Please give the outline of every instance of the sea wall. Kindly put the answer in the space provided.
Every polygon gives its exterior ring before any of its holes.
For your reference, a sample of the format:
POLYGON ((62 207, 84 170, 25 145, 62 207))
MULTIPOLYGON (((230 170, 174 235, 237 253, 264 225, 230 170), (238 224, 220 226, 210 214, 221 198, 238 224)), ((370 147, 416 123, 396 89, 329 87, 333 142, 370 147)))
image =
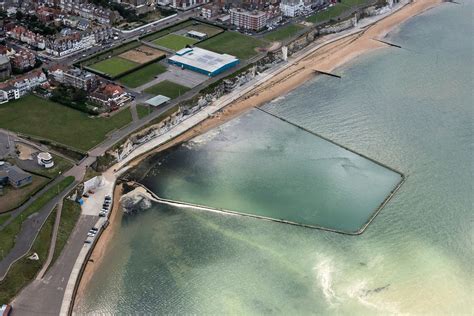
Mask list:
MULTIPOLYGON (((260 73, 285 61, 284 60, 282 49, 272 52, 268 52, 261 58, 238 71, 216 82, 201 90, 198 95, 189 100, 182 101, 176 108, 175 112, 171 114, 169 118, 143 129, 137 133, 133 134, 127 139, 117 148, 113 149, 108 153, 114 156, 116 161, 121 161, 126 158, 137 148, 153 139, 166 133, 179 124, 189 118, 221 97, 231 92, 247 83, 253 79, 260 73)), ((370 16, 385 13, 390 9, 390 4, 382 7, 378 6, 374 6, 360 9, 355 16, 343 21, 320 28, 319 27, 309 28, 307 32, 300 35, 287 44, 287 55, 290 56, 304 48, 314 43, 321 35, 340 32, 351 28, 357 25, 357 16, 370 16)))

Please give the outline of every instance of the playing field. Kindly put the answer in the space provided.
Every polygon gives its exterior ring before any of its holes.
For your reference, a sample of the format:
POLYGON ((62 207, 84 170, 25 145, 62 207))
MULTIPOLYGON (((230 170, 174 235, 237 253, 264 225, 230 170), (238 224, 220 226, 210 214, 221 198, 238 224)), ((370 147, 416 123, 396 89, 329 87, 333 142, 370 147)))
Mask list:
POLYGON ((199 24, 194 24, 186 27, 176 33, 183 34, 185 34, 190 31, 194 31, 203 33, 207 34, 208 37, 211 37, 215 35, 223 32, 224 30, 218 27, 213 26, 205 24, 197 23, 199 24))
POLYGON ((224 53, 229 54, 235 56, 240 59, 248 59, 254 56, 258 53, 256 49, 259 47, 265 47, 268 43, 262 40, 258 39, 235 32, 226 31, 214 37, 197 44, 197 46, 206 49, 219 53, 224 53))
POLYGON ((131 88, 135 88, 140 86, 154 79, 154 77, 166 71, 166 67, 161 64, 157 63, 152 63, 138 70, 124 76, 119 79, 121 83, 131 88))
POLYGON ((161 58, 165 56, 165 52, 148 46, 143 45, 136 48, 125 52, 117 56, 123 58, 136 63, 142 64, 161 58))
POLYGON ((189 88, 175 83, 167 80, 166 80, 144 90, 144 92, 149 94, 156 95, 163 95, 173 99, 183 94, 189 90, 191 90, 189 88))
POLYGON ((129 109, 125 109, 108 118, 90 118, 87 114, 59 104, 32 95, 28 95, 20 99, 3 104, 0 108, 0 125, 1 127, 12 131, 48 139, 85 151, 93 147, 103 141, 108 133, 115 129, 122 127, 131 122, 131 114, 129 109))
POLYGON ((130 60, 115 56, 110 58, 109 58, 94 64, 90 65, 89 68, 97 70, 112 77, 115 77, 139 65, 138 63, 130 60))
POLYGON ((169 34, 165 36, 157 39, 153 41, 154 44, 171 49, 172 50, 177 51, 185 47, 187 46, 185 45, 190 45, 194 44, 198 42, 198 40, 179 35, 173 34, 169 34))

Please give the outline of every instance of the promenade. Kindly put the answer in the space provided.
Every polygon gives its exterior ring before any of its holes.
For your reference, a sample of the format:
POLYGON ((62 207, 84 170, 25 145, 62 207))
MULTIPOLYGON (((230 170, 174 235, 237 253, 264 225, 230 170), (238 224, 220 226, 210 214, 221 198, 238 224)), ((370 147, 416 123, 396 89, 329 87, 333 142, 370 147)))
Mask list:
MULTIPOLYGON (((209 118, 219 113, 222 109, 257 89, 292 65, 297 63, 324 46, 341 39, 364 31, 367 27, 391 14, 405 5, 405 1, 386 14, 365 19, 356 27, 337 34, 328 35, 296 53, 285 62, 281 62, 276 66, 256 76, 255 78, 209 105, 172 128, 164 134, 153 139, 137 148, 123 160, 116 164, 103 174, 106 180, 104 186, 86 201, 82 209, 82 214, 63 252, 54 266, 47 272, 42 280, 36 280, 22 291, 13 302, 13 307, 24 315, 39 313, 67 315, 71 309, 76 287, 81 275, 82 269, 93 247, 91 244, 84 244, 87 232, 92 226, 101 227, 105 219, 97 217, 104 195, 112 195, 116 180, 122 172, 126 171, 130 162, 140 156, 172 140, 195 127, 209 118), (37 294, 35 299, 29 299, 33 293, 37 294)), ((76 173, 83 175, 85 171, 85 167, 93 162, 96 156, 101 154, 112 145, 158 115, 156 114, 133 123, 125 128, 114 133, 102 144, 91 150, 90 157, 74 168, 76 173)))

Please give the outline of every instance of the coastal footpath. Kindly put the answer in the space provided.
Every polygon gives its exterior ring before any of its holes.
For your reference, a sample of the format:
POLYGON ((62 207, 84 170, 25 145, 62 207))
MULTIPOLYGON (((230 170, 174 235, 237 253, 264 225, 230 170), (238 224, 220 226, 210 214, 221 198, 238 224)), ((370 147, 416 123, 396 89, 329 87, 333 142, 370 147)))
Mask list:
MULTIPOLYGON (((159 151, 185 140, 191 138, 240 114, 247 109, 258 104, 247 106, 245 100, 262 98, 268 90, 274 90, 275 95, 270 100, 291 90, 291 86, 285 91, 285 83, 296 78, 304 72, 298 66, 305 63, 312 67, 311 63, 307 62, 306 58, 315 58, 319 55, 326 54, 331 58, 332 54, 356 41, 361 34, 366 32, 367 25, 385 17, 385 15, 362 20, 356 29, 348 30, 343 33, 330 35, 320 38, 312 44, 301 51, 293 55, 287 63, 280 63, 275 67, 259 75, 250 83, 237 89, 232 95, 227 95, 217 101, 211 106, 203 108, 208 115, 196 116, 199 112, 187 120, 196 117, 193 121, 175 126, 172 130, 161 138, 157 138, 137 149, 128 159, 113 167, 103 175, 108 180, 103 192, 112 192, 115 185, 115 180, 121 175, 115 173, 113 169, 124 171, 130 166, 139 162, 144 155, 151 154, 150 150, 159 151), (220 107, 214 106, 221 103, 220 107)), ((66 275, 67 289, 71 289, 64 297, 62 313, 68 313, 71 309, 71 297, 74 298, 78 282, 81 278, 84 265, 91 253, 91 249, 94 249, 93 257, 97 249, 105 249, 107 232, 113 232, 116 222, 110 219, 111 225, 103 233, 95 246, 84 245, 83 240, 84 233, 94 224, 99 225, 103 222, 97 223, 97 211, 92 205, 94 199, 90 199, 91 206, 84 207, 79 225, 81 232, 71 241, 76 246, 78 253, 85 254, 84 258, 79 258, 75 263, 77 274, 71 274, 71 278, 67 279, 71 270, 61 271, 62 280, 66 275), (81 221, 84 217, 83 226, 81 221)), ((64 288, 59 289, 60 280, 55 280, 53 275, 48 272, 35 293, 41 293, 43 288, 57 288, 56 292, 59 299, 63 297, 64 288)), ((14 306, 19 302, 27 302, 32 300, 31 292, 24 291, 13 302, 14 306)), ((300 83, 295 83, 295 87, 315 75, 315 71, 325 71, 315 67, 299 79, 300 83)), ((62 256, 59 259, 61 263, 62 257, 70 257, 74 261, 77 257, 77 252, 72 256, 62 256)), ((87 268, 97 265, 97 261, 94 265, 88 264, 84 275, 87 275, 87 268)), ((377 43, 377 48, 387 46, 381 43, 377 43)), ((25 308, 36 305, 28 303, 25 308)), ((119 196, 115 194, 114 201, 119 196)), ((400 9, 401 5, 395 8, 400 9)), ((262 103, 266 102, 263 98, 262 103)), ((414 6, 410 5, 406 8, 414 6)))
MULTIPOLYGON (((311 45, 296 53, 285 62, 258 75, 252 80, 231 93, 220 98, 213 103, 174 127, 166 133, 151 140, 136 149, 123 160, 113 166, 103 174, 109 186, 102 189, 108 192, 112 192, 115 181, 121 174, 137 164, 145 157, 164 150, 182 142, 186 141, 223 123, 241 114, 248 109, 259 106, 287 93, 313 77, 319 72, 331 73, 337 68, 360 55, 373 50, 385 47, 394 47, 388 43, 380 42, 386 34, 411 17, 427 10, 442 2, 438 0, 429 0, 398 4, 391 12, 361 20, 356 27, 337 34, 328 35, 317 40, 311 45)), ((109 227, 95 245, 90 256, 94 263, 86 265, 82 275, 71 275, 67 292, 72 294, 71 298, 65 295, 61 314, 66 314, 72 309, 71 304, 74 300, 73 294, 77 293, 80 299, 100 262, 100 258, 106 253, 107 241, 112 238, 119 223, 120 215, 116 215, 109 227), (78 281, 80 284, 77 292, 78 281)), ((76 263, 77 267, 85 265, 84 258, 79 257, 76 263)), ((88 206, 84 204, 84 211, 87 212, 88 206)), ((114 200, 118 202, 118 197, 114 195, 114 200)), ((114 207, 114 212, 118 212, 118 208, 114 207)), ((115 190, 116 195, 121 190, 115 190)))

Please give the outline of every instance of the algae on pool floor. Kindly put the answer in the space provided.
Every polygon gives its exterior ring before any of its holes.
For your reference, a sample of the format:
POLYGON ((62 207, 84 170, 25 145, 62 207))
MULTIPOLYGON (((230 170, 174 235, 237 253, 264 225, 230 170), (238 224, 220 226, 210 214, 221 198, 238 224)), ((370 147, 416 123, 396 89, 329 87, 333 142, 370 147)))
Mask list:
POLYGON ((305 225, 354 234, 359 233, 378 210, 380 206, 402 180, 402 175, 383 166, 298 127, 259 110, 253 110, 240 117, 202 135, 165 153, 160 161, 142 182, 160 197, 169 199, 305 225))

